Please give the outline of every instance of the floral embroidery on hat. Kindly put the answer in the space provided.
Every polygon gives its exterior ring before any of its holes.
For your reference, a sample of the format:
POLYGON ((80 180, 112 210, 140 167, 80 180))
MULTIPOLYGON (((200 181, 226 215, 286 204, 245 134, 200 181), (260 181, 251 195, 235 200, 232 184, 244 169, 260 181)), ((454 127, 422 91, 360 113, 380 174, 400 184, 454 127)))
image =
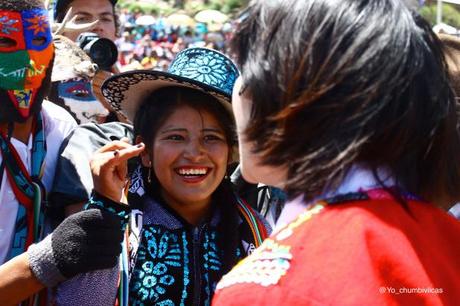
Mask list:
POLYGON ((228 88, 227 80, 230 76, 232 80, 232 87, 236 78, 231 76, 238 74, 235 67, 232 66, 227 58, 212 50, 200 49, 190 49, 182 52, 172 64, 168 71, 169 72, 184 77, 202 82, 205 84, 218 88, 231 95, 232 88, 228 88))

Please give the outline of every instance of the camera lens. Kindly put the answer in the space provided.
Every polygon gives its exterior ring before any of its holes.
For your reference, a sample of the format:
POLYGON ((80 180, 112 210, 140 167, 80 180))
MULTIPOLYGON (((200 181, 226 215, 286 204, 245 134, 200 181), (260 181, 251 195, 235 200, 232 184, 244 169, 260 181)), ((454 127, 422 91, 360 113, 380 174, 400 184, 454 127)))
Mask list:
POLYGON ((115 44, 110 40, 105 38, 101 38, 95 33, 85 32, 80 34, 76 41, 78 46, 84 50, 89 56, 94 63, 98 65, 99 69, 109 71, 111 71, 111 67, 114 65, 117 60, 118 56, 118 52, 115 44))
POLYGON ((106 70, 110 70, 110 68, 117 60, 118 54, 117 49, 114 43, 108 39, 104 38, 99 38, 91 42, 84 48, 87 53, 93 61, 95 63, 99 66, 100 69, 106 70))

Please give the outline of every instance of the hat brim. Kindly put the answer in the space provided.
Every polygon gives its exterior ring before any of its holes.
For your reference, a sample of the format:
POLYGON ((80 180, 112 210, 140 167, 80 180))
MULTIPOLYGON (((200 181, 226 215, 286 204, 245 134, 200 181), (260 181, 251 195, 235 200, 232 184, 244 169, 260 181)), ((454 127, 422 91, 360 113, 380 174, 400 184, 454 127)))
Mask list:
POLYGON ((158 89, 166 87, 184 87, 196 89, 206 93, 216 98, 223 106, 226 110, 232 113, 231 102, 231 97, 222 91, 203 83, 194 80, 179 76, 166 72, 150 70, 136 70, 118 74, 110 77, 102 84, 102 94, 106 100, 117 113, 127 120, 132 123, 137 112, 141 104, 145 98, 158 89))

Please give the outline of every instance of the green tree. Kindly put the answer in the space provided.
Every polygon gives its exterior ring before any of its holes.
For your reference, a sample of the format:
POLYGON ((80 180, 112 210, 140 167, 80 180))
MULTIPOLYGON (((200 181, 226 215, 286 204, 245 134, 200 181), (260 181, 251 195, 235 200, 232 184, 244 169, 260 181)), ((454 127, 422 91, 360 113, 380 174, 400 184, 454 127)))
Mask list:
MULTIPOLYGON (((457 28, 460 28, 460 11, 459 13, 460 6, 443 3, 442 10, 442 22, 448 24, 457 28)), ((420 9, 420 14, 434 26, 436 24, 437 8, 437 4, 430 4, 426 5, 420 9)))

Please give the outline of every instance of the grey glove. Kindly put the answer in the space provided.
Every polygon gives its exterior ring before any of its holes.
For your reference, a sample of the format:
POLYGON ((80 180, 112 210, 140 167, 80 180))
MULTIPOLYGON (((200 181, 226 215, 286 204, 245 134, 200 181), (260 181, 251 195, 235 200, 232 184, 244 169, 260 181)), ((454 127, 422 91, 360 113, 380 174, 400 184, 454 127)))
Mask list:
POLYGON ((120 218, 116 215, 112 213, 98 209, 89 209, 70 216, 63 221, 53 232, 42 241, 29 247, 28 251, 30 267, 38 280, 48 287, 51 287, 64 280, 72 277, 78 274, 100 269, 110 268, 115 266, 119 255, 121 251, 121 243, 123 239, 120 218))

